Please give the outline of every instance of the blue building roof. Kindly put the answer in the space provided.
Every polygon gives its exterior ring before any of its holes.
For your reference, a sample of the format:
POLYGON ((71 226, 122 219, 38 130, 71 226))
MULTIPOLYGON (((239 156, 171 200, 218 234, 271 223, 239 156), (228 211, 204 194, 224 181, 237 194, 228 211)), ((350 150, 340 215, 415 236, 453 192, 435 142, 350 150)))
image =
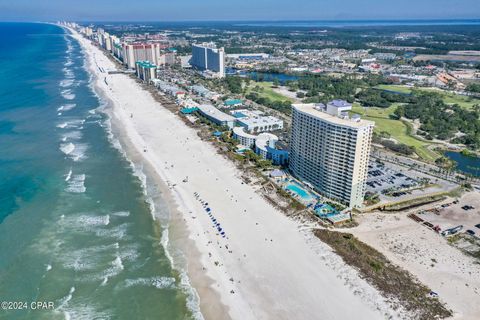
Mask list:
POLYGON ((224 102, 224 105, 230 106, 238 104, 242 104, 243 102, 242 100, 238 99, 229 99, 224 102))
POLYGON ((187 108, 183 108, 179 111, 183 114, 190 114, 194 112, 200 110, 196 107, 189 107, 191 108, 185 107, 187 108))

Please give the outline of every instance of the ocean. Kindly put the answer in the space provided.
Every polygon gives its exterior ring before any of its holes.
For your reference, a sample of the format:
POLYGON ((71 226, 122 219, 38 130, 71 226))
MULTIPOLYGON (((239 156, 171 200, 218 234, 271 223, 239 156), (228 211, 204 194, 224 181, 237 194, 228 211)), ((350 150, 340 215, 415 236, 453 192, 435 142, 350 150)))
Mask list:
POLYGON ((333 19, 335 20, 287 21, 260 21, 238 22, 234 25, 240 26, 259 27, 300 27, 313 28, 324 27, 335 28, 358 27, 377 27, 400 26, 476 26, 480 25, 480 19, 420 19, 398 20, 351 20, 333 19))
POLYGON ((104 105, 91 86, 90 76, 84 65, 84 56, 78 43, 59 26, 31 23, 0 23, 0 96, 0 301, 24 302, 29 306, 20 310, 0 310, 0 319, 193 319, 199 317, 195 307, 195 296, 185 279, 184 272, 173 269, 168 247, 168 210, 157 205, 155 214, 164 218, 155 220, 140 168, 127 160, 111 132, 108 117, 101 111, 104 105), (35 301, 53 302, 55 308, 48 310, 32 310, 30 303, 35 301))

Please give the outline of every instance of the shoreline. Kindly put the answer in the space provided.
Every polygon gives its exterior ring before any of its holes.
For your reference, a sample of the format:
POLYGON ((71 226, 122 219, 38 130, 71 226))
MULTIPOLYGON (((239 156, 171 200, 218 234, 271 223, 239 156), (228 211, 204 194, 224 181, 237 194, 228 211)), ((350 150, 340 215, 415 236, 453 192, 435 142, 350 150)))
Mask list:
POLYGON ((253 187, 240 182, 238 170, 215 152, 212 146, 200 140, 193 129, 187 127, 178 117, 155 102, 151 95, 126 75, 107 75, 93 66, 100 61, 104 70, 115 68, 112 62, 86 39, 73 32, 72 36, 80 43, 91 63, 89 72, 94 76, 93 83, 112 104, 107 110, 115 137, 122 141, 128 159, 135 163, 142 163, 147 180, 151 179, 166 202, 171 214, 170 224, 172 232, 170 240, 181 247, 187 258, 188 277, 200 298, 200 309, 205 319, 225 319, 227 314, 234 319, 280 319, 325 317, 330 318, 382 319, 388 313, 394 318, 403 318, 388 306, 379 293, 359 277, 352 268, 338 262, 339 257, 334 255, 328 247, 299 231, 300 225, 275 210, 256 193, 253 187), (201 198, 208 201, 229 236, 223 239, 210 230, 211 224, 202 206, 192 194, 194 190, 201 193, 201 198), (188 174, 188 183, 180 182, 188 174), (347 301, 351 308, 343 308, 347 301))
MULTIPOLYGON (((201 296, 203 301, 187 301, 187 303, 194 303, 194 306, 189 306, 189 310, 194 314, 199 307, 202 315, 210 315, 213 319, 220 315, 227 314, 228 308, 223 305, 219 305, 215 308, 215 312, 204 311, 210 302, 216 302, 220 300, 219 294, 209 288, 214 281, 198 270, 202 270, 202 265, 198 263, 201 254, 197 249, 192 240, 188 239, 188 230, 182 219, 182 215, 173 196, 165 183, 155 171, 151 164, 145 160, 129 139, 127 133, 122 130, 120 126, 111 119, 115 116, 110 109, 106 109, 105 112, 111 121, 111 127, 114 137, 119 140, 126 157, 136 168, 141 166, 141 173, 145 176, 146 180, 143 187, 146 197, 154 203, 150 204, 154 221, 162 231, 161 242, 166 238, 166 243, 162 243, 173 268, 178 274, 179 278, 184 281, 182 272, 187 272, 188 276, 187 281, 192 282, 187 284, 181 283, 185 286, 191 285, 194 293, 184 292, 189 295, 194 294, 194 299, 200 300, 201 296), (159 216, 158 211, 159 207, 168 212, 168 218, 159 216)), ((194 315, 194 319, 203 319, 203 317, 199 317, 194 315)), ((205 316, 206 320, 211 317, 205 316)))
POLYGON ((198 263, 200 254, 192 240, 188 240, 188 231, 185 223, 178 223, 182 216, 174 198, 165 182, 155 170, 149 161, 144 158, 129 136, 127 131, 122 129, 120 120, 114 112, 115 104, 104 90, 98 84, 101 80, 96 73, 90 57, 82 42, 75 38, 71 29, 65 28, 80 44, 85 53, 85 69, 91 75, 90 85, 100 101, 100 112, 106 115, 110 127, 107 133, 112 143, 116 140, 121 146, 115 146, 131 164, 134 175, 141 180, 146 199, 149 203, 153 221, 161 230, 161 243, 164 239, 165 232, 167 236, 167 243, 162 243, 173 269, 182 283, 183 290, 187 298, 187 307, 195 319, 215 319, 219 315, 227 314, 228 309, 224 304, 219 304, 212 310, 207 306, 212 302, 216 302, 220 300, 219 294, 210 288, 213 282, 206 274, 199 272, 192 277, 193 270, 201 270, 202 265, 198 263), (168 211, 169 218, 162 217, 158 214, 157 206, 168 211), (169 251, 169 244, 173 245, 175 259, 169 251), (188 263, 180 265, 178 260, 184 258, 188 263), (183 283, 185 275, 191 283, 183 283), (187 253, 187 257, 178 256, 187 253), (187 275, 181 274, 187 271, 187 275))

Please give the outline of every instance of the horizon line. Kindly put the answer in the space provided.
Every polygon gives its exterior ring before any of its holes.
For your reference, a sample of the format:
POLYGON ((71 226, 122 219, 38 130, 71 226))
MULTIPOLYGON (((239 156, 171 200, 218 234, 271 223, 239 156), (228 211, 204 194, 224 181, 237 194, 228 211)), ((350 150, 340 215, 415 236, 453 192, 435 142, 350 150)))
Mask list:
POLYGON ((127 23, 156 23, 160 22, 164 23, 193 22, 223 22, 230 23, 239 22, 243 23, 260 22, 337 22, 384 22, 392 22, 439 21, 480 21, 480 17, 476 17, 474 18, 379 18, 381 19, 373 18, 344 18, 338 19, 334 18, 312 19, 237 19, 220 20, 212 19, 190 19, 168 20, 93 20, 63 19, 41 20, 0 20, 0 23, 16 23, 29 22, 33 23, 40 22, 49 23, 61 21, 81 23, 127 23))

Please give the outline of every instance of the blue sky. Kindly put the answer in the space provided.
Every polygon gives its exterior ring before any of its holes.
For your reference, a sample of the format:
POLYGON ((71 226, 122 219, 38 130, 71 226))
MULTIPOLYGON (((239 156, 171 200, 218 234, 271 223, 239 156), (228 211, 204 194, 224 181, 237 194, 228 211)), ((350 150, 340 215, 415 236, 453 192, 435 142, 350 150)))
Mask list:
POLYGON ((142 21, 213 20, 304 20, 327 19, 414 19, 431 18, 435 19, 480 18, 480 0, 337 0, 127 0, 0 0, 0 21, 21 21, 54 20, 61 19, 83 21, 142 21))

